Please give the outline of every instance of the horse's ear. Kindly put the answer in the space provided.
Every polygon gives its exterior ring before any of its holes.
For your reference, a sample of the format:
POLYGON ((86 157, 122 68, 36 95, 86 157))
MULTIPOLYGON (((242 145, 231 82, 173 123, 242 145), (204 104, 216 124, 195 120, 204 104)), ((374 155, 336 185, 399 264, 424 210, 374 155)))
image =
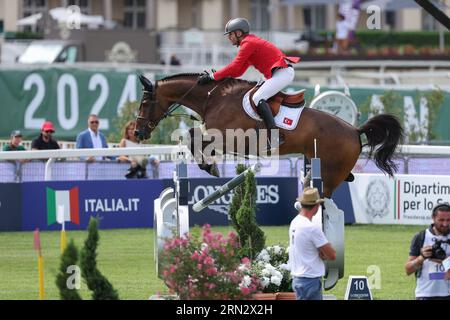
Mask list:
POLYGON ((145 91, 152 92, 153 90, 153 86, 152 82, 145 77, 146 76, 140 75, 139 74, 139 79, 144 88, 145 91))

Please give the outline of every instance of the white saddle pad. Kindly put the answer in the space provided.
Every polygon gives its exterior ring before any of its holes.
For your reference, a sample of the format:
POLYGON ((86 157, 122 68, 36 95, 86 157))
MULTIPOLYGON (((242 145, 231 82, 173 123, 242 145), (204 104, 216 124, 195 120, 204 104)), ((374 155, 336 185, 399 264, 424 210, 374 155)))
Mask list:
MULTIPOLYGON (((294 130, 297 126, 302 112, 305 107, 297 108, 290 108, 286 106, 281 105, 279 113, 274 117, 275 123, 278 127, 287 130, 294 130)), ((245 112, 252 118, 259 121, 262 121, 261 117, 255 112, 250 103, 249 97, 250 95, 250 91, 245 94, 243 101, 243 107, 245 112)))

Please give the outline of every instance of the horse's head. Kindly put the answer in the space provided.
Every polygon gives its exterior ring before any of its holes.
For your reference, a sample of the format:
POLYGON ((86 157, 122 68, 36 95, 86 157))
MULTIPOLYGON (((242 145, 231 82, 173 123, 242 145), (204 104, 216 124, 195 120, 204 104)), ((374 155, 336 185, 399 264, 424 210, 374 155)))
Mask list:
POLYGON ((152 132, 160 121, 164 116, 164 110, 158 105, 158 101, 156 99, 156 85, 154 86, 151 81, 142 75, 139 76, 140 81, 143 86, 144 92, 140 105, 139 109, 139 113, 136 120, 136 125, 135 136, 140 140, 146 140, 150 138, 152 132))

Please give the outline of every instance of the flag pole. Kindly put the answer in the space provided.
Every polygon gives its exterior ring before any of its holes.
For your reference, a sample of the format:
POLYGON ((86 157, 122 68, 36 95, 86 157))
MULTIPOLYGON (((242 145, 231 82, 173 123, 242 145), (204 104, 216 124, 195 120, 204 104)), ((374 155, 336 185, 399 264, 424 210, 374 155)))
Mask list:
POLYGON ((39 228, 34 231, 34 247, 35 249, 38 253, 38 263, 39 283, 39 299, 41 300, 45 300, 44 279, 43 259, 40 240, 39 228))
POLYGON ((61 228, 60 245, 61 254, 63 254, 66 246, 66 242, 65 225, 65 209, 64 205, 58 205, 57 210, 58 210, 57 215, 57 221, 61 224, 61 228))
POLYGON ((63 219, 62 223, 61 236, 60 240, 60 244, 61 254, 63 254, 66 247, 66 237, 65 226, 65 222, 63 219))

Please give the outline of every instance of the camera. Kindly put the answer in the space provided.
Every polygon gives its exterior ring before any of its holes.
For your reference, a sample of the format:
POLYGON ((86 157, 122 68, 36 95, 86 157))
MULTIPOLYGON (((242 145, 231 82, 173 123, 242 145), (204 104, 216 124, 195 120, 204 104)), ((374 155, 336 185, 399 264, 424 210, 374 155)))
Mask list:
POLYGON ((435 242, 432 247, 432 254, 431 259, 436 259, 443 260, 447 258, 446 252, 442 247, 441 245, 445 243, 446 244, 450 244, 450 239, 446 240, 435 240, 435 242))

